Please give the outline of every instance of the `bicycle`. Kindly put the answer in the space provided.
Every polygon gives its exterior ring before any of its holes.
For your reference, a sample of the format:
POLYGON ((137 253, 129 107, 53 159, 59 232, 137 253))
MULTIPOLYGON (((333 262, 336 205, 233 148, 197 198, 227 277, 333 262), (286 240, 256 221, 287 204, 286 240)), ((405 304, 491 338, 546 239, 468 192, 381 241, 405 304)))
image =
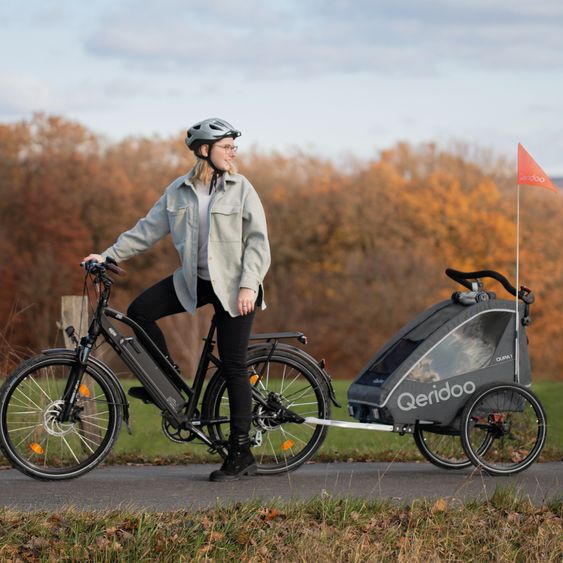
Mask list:
MULTIPOLYGON (((13 466, 28 476, 43 480, 62 480, 82 476, 104 460, 116 442, 123 419, 129 432, 129 402, 118 377, 109 367, 92 353, 100 337, 111 346, 146 389, 149 402, 161 411, 163 433, 173 441, 181 444, 197 440, 208 446, 210 452, 226 457, 230 420, 226 386, 221 370, 221 360, 213 354, 216 324, 213 319, 204 343, 192 387, 186 383, 178 370, 134 321, 108 305, 114 281, 107 271, 120 275, 125 272, 112 261, 101 263, 85 263, 86 277, 98 288, 99 298, 86 334, 79 341, 72 326, 65 329, 75 344, 75 349, 58 348, 45 350, 20 364, 7 379, 0 391, 0 447, 13 466), (125 336, 113 320, 129 327, 139 336, 125 336), (209 368, 214 370, 204 392, 204 382, 209 368)), ((247 364, 253 399, 251 441, 259 474, 275 474, 296 469, 310 458, 322 444, 328 431, 327 426, 309 423, 305 418, 330 419, 331 402, 338 406, 330 378, 322 360, 318 362, 301 348, 279 341, 294 339, 306 345, 306 336, 299 332, 251 334, 247 364)))

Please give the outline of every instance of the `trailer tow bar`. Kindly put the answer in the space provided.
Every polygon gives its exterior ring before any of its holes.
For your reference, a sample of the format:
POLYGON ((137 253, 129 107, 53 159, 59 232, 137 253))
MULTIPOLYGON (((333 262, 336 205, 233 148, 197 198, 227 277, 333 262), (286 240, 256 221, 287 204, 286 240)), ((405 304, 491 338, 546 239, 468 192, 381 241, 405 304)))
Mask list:
POLYGON ((390 432, 394 431, 394 426, 384 424, 372 423, 350 422, 337 420, 321 419, 314 417, 305 417, 305 423, 329 426, 334 427, 353 429, 386 431, 390 432))

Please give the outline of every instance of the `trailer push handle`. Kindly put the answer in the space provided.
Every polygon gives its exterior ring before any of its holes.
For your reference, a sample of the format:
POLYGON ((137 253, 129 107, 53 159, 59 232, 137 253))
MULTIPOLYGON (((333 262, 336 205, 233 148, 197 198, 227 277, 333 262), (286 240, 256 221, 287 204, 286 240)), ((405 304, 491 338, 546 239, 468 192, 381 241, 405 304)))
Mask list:
MULTIPOLYGON (((504 287, 507 292, 513 296, 517 296, 517 290, 508 280, 505 276, 495 271, 489 270, 483 270, 472 272, 463 272, 448 268, 445 272, 447 276, 469 289, 473 289, 471 285, 467 280, 469 279, 486 278, 491 278, 497 280, 504 287)), ((518 298, 528 305, 532 304, 534 301, 534 296, 531 290, 525 286, 521 286, 520 291, 518 291, 518 298)))

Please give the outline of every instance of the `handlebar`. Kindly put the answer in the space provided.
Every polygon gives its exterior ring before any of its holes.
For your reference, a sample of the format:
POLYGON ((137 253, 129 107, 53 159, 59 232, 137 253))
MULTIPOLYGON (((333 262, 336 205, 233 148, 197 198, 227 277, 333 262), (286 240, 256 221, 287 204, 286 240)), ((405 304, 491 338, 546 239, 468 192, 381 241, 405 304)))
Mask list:
POLYGON ((108 270, 117 275, 123 276, 126 275, 126 271, 122 268, 118 266, 116 262, 112 259, 108 257, 105 262, 99 262, 92 260, 85 262, 81 262, 80 265, 89 273, 97 273, 102 274, 108 270))
POLYGON ((462 272, 448 268, 445 272, 447 276, 469 289, 471 290, 473 286, 466 280, 471 279, 484 278, 486 277, 494 279, 500 283, 508 293, 514 296, 518 295, 518 298, 528 305, 534 303, 534 296, 531 289, 524 286, 521 286, 519 291, 512 285, 506 277, 499 273, 491 270, 484 270, 472 272, 462 272))

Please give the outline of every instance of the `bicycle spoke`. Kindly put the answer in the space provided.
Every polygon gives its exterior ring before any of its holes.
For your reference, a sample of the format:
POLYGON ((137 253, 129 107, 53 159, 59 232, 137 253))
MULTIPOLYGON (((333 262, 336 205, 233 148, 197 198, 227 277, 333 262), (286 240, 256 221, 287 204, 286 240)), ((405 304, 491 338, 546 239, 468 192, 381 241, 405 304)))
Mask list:
POLYGON ((272 450, 273 455, 276 462, 277 464, 278 462, 278 460, 275 449, 272 443, 269 432, 266 436, 272 450))
POLYGON ((88 434, 95 437, 99 439, 100 436, 99 433, 90 431, 83 428, 77 431, 82 435, 84 434, 88 434))
POLYGON ((100 415, 109 414, 109 410, 105 411, 95 413, 97 414, 92 414, 86 415, 82 413, 81 413, 80 417, 81 419, 90 418, 99 418, 102 416, 100 415))
MULTIPOLYGON (((289 389, 293 384, 301 375, 300 371, 299 373, 298 371, 297 374, 293 379, 287 386, 285 389, 285 393, 283 393, 285 397, 292 396, 286 392, 289 390, 289 389)), ((296 369, 295 371, 297 371, 296 369)))
POLYGON ((298 400, 302 398, 307 395, 307 394, 311 392, 310 388, 306 389, 308 390, 303 391, 303 393, 292 400, 298 400))
MULTIPOLYGON (((90 451, 92 453, 94 453, 94 451, 88 443, 87 439, 83 436, 76 430, 74 430, 74 432, 82 442, 90 451)), ((90 440, 95 446, 99 445, 94 442, 90 440)))
POLYGON ((308 443, 296 436, 290 432, 286 429, 280 426, 280 428, 281 432, 285 435, 289 435, 289 436, 298 440, 304 444, 308 443))
POLYGON ((284 364, 283 370, 281 383, 280 394, 283 395, 284 383, 286 370, 287 366, 284 364))
MULTIPOLYGON (((284 445, 288 440, 287 435, 288 434, 281 426, 280 429, 281 431, 284 436, 284 445)), ((291 451, 292 455, 294 455, 293 444, 291 444, 288 449, 291 451)), ((287 458, 286 453, 287 449, 282 449, 284 457, 285 458, 287 464, 287 458)))
POLYGON ((16 428, 8 429, 9 434, 10 433, 15 432, 19 432, 32 428, 38 428, 42 426, 42 423, 38 423, 38 424, 28 426, 20 428, 16 428))
POLYGON ((76 463, 80 463, 74 452, 68 443, 65 437, 63 436, 61 436, 62 440, 67 446, 69 450, 76 462, 76 463))
MULTIPOLYGON (((304 391, 307 392, 314 392, 313 388, 308 384, 300 388, 290 394, 284 394, 284 396, 286 400, 290 400, 290 398, 292 398, 297 394, 304 391)), ((297 400, 299 399, 294 399, 297 400)))
POLYGON ((291 404, 287 405, 287 408, 299 406, 302 406, 315 405, 318 403, 314 402, 308 402, 304 403, 289 403, 291 404))
POLYGON ((18 387, 17 386, 16 391, 17 391, 23 395, 33 406, 37 407, 38 410, 42 412, 43 410, 43 408, 38 405, 29 397, 18 387))
POLYGON ((49 402, 53 402, 52 398, 47 394, 44 390, 35 380, 31 374, 29 377, 29 378, 39 389, 48 400, 49 402))
MULTIPOLYGON (((30 407, 29 403, 21 401, 19 398, 12 396, 12 400, 10 402, 11 404, 14 403, 16 404, 13 406, 24 408, 28 408, 30 407)), ((42 412, 43 409, 39 408, 34 412, 42 412)))
POLYGON ((35 430, 35 426, 31 431, 18 442, 15 446, 16 449, 26 440, 32 435, 35 430))

